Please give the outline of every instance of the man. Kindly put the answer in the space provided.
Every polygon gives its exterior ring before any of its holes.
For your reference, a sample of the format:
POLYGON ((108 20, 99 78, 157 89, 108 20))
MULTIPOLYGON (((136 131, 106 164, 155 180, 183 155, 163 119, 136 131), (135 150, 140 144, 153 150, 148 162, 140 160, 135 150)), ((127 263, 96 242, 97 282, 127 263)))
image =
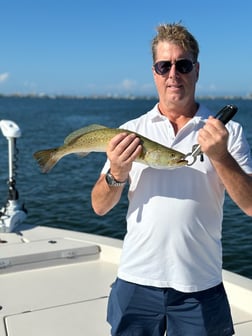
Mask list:
POLYGON ((250 155, 250 149, 244 137, 242 129, 238 123, 231 121, 225 127, 222 122, 212 117, 209 110, 195 102, 195 87, 199 76, 198 43, 188 30, 179 24, 166 24, 158 27, 156 35, 152 42, 153 64, 153 74, 159 97, 159 102, 152 110, 138 118, 125 123, 122 127, 143 135, 155 141, 185 153, 191 152, 193 145, 199 143, 204 154, 204 161, 197 160, 193 166, 169 170, 157 170, 132 161, 141 153, 141 144, 139 138, 133 134, 122 133, 114 137, 109 144, 107 151, 108 160, 92 192, 92 205, 97 214, 104 215, 119 202, 125 182, 129 181, 129 207, 127 217, 127 233, 125 237, 118 277, 112 287, 108 307, 108 320, 112 327, 112 335, 159 336, 167 332, 167 336, 229 336, 234 334, 229 306, 222 283, 222 261, 221 238, 222 209, 225 189, 239 207, 248 215, 252 217, 252 161, 250 155))

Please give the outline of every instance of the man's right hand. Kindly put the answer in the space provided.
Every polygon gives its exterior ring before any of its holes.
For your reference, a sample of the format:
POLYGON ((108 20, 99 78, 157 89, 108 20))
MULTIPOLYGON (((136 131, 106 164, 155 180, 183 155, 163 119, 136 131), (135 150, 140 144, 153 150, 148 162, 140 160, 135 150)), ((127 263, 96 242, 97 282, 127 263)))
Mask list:
POLYGON ((111 139, 108 145, 107 151, 107 155, 110 162, 110 171, 116 180, 120 181, 124 181, 127 179, 132 166, 133 161, 141 154, 142 148, 140 141, 141 141, 139 137, 131 132, 130 134, 124 133, 120 133, 111 139))

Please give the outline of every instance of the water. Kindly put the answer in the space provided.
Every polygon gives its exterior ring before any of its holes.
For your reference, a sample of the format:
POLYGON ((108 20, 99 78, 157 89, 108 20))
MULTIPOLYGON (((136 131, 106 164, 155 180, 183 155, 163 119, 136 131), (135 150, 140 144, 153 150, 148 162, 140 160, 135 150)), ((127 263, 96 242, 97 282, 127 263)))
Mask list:
MULTIPOLYGON (((98 123, 112 127, 116 127, 127 120, 136 117, 150 109, 157 101, 149 99, 138 99, 134 100, 120 99, 73 99, 25 98, 1 97, 0 102, 0 119, 9 119, 15 121, 20 127, 22 131, 22 136, 17 142, 19 152, 18 161, 17 190, 28 211, 27 223, 69 229, 119 238, 123 238, 126 229, 125 218, 127 207, 126 189, 120 202, 108 215, 101 217, 95 215, 91 207, 90 200, 91 190, 99 174, 105 160, 105 153, 93 153, 83 159, 73 155, 63 158, 49 174, 42 174, 31 154, 39 149, 61 145, 63 140, 71 131, 92 123, 98 123)), ((224 268, 252 278, 252 251, 251 247, 252 235, 252 219, 243 214, 227 196, 225 203, 223 229, 223 258, 224 268)), ((239 107, 239 111, 234 119, 244 125, 250 145, 252 146, 252 127, 250 121, 250 115, 252 108, 252 100, 204 100, 205 104, 217 113, 224 105, 232 103, 239 107)), ((1 157, 0 162, 0 207, 5 204, 7 196, 7 187, 6 182, 8 178, 7 143, 6 138, 0 136, 1 157)))

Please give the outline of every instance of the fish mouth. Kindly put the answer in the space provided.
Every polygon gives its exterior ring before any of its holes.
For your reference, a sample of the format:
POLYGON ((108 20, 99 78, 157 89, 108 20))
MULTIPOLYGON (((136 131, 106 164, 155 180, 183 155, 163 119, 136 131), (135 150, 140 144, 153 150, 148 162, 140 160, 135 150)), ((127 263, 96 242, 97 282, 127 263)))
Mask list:
POLYGON ((180 165, 187 165, 188 164, 188 160, 186 160, 183 158, 176 161, 176 163, 180 165))

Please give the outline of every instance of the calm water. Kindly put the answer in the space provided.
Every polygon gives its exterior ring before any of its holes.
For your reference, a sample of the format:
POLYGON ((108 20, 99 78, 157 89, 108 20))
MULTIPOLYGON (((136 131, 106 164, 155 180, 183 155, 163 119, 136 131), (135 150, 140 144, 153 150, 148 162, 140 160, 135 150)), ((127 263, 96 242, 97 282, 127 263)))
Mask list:
MULTIPOLYGON (((119 100, 108 99, 100 100, 85 99, 11 98, 0 98, 0 107, 1 119, 9 119, 15 121, 20 127, 22 131, 22 136, 17 142, 19 153, 17 165, 18 165, 17 187, 20 196, 28 211, 27 223, 40 225, 51 226, 93 233, 119 238, 123 238, 125 231, 125 216, 127 208, 126 191, 121 201, 110 213, 103 217, 97 217, 91 209, 90 194, 92 187, 97 179, 105 159, 105 153, 93 153, 85 158, 81 158, 71 155, 62 159, 50 174, 42 174, 33 158, 32 153, 39 149, 61 145, 63 140, 71 131, 92 123, 102 124, 112 127, 116 127, 127 120, 136 117, 150 109, 157 101, 140 99, 132 100, 123 99, 119 100)), ((246 216, 227 198, 225 203, 223 229, 224 269, 228 269, 252 278, 252 218, 246 216)), ((208 100, 203 103, 217 113, 224 105, 232 103, 239 107, 239 111, 234 119, 240 122, 245 128, 252 149, 252 128, 251 124, 252 100, 208 100)), ((6 181, 8 177, 7 152, 7 140, 0 135, 1 156, 0 161, 0 207, 5 204, 7 196, 7 188, 6 181)))

